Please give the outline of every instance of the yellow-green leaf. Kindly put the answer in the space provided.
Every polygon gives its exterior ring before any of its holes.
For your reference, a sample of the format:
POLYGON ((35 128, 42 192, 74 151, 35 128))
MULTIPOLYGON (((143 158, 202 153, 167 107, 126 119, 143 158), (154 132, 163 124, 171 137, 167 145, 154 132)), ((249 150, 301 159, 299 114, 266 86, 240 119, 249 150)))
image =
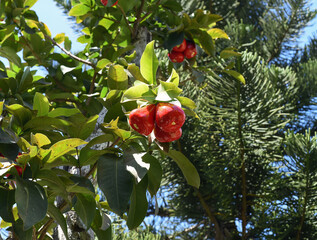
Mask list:
POLYGON ((223 70, 223 72, 224 72, 231 76, 235 78, 244 84, 245 84, 245 79, 241 73, 240 75, 240 73, 233 70, 223 70))

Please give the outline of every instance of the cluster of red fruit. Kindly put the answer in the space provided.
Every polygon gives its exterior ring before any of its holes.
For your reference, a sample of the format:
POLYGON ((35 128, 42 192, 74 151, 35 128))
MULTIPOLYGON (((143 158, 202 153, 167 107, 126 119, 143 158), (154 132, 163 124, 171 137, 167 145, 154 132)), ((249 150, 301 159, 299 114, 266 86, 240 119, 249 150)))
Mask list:
POLYGON ((185 38, 181 44, 174 47, 170 53, 168 53, 168 55, 172 62, 177 62, 179 63, 184 61, 184 58, 190 59, 196 56, 197 54, 197 50, 194 42, 190 41, 187 41, 185 38))
POLYGON ((159 103, 156 105, 152 104, 141 108, 135 109, 130 113, 129 118, 129 123, 132 128, 139 133, 146 136, 150 134, 154 130, 154 134, 156 138, 159 142, 171 142, 176 140, 180 138, 182 134, 182 130, 181 127, 183 126, 186 117, 184 111, 179 106, 169 103, 159 103))
MULTIPOLYGON (((107 6, 108 0, 101 0, 101 3, 105 6, 107 6)), ((117 6, 118 0, 111 6, 111 7, 115 6, 116 4, 117 6)))
MULTIPOLYGON (((26 167, 26 165, 23 169, 22 167, 18 165, 14 165, 14 166, 16 169, 20 177, 21 176, 22 176, 23 173, 26 167)), ((0 152, 0 157, 4 157, 5 156, 1 153, 0 152)), ((7 174, 6 177, 10 177, 11 174, 7 174)), ((18 156, 22 155, 22 152, 21 154, 19 151, 18 156)))

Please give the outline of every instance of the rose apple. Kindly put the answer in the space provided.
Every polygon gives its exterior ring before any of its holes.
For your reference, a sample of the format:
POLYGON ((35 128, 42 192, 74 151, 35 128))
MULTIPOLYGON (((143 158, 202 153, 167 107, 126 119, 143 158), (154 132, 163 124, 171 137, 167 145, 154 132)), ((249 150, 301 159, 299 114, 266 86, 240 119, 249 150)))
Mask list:
POLYGON ((196 44, 192 42, 188 42, 187 45, 187 46, 184 52, 184 56, 188 59, 195 57, 197 54, 197 50, 195 45, 196 44))
POLYGON ((173 48, 172 50, 176 52, 184 52, 186 48, 187 44, 186 40, 184 39, 182 43, 181 44, 174 47, 173 48))
POLYGON ((171 142, 177 140, 181 137, 182 133, 182 129, 180 128, 172 132, 166 132, 164 131, 156 125, 154 128, 154 134, 156 138, 159 142, 171 142))
MULTIPOLYGON (((108 2, 108 0, 101 0, 101 3, 105 6, 107 6, 108 2)), ((116 5, 117 5, 118 1, 118 0, 112 5, 112 7, 116 5)))
POLYGON ((165 132, 173 132, 178 130, 184 124, 186 116, 185 115, 184 111, 179 106, 169 103, 159 103, 156 107, 156 112, 155 121, 158 127, 162 129, 165 132))
POLYGON ((156 105, 152 104, 141 108, 135 109, 130 113, 129 118, 129 123, 132 128, 139 133, 146 136, 150 134, 153 130, 154 126, 155 114, 156 105))
POLYGON ((168 53, 168 55, 170 59, 172 62, 176 62, 180 63, 184 61, 184 54, 182 52, 170 51, 172 52, 168 53))

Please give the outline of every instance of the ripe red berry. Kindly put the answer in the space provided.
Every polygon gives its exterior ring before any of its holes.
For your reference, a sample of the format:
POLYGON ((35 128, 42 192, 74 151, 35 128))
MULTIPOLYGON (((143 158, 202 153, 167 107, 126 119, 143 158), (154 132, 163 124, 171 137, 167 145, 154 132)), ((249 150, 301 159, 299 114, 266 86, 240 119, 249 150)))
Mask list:
MULTIPOLYGON (((105 6, 107 6, 108 0, 101 0, 101 3, 105 6)), ((117 5, 118 1, 118 0, 112 5, 112 7, 116 5, 117 5)))
POLYGON ((156 105, 152 104, 141 108, 135 109, 130 113, 129 118, 129 123, 132 128, 139 133, 146 136, 150 134, 153 130, 154 126, 155 114, 156 105))
POLYGON ((182 129, 180 128, 173 132, 166 132, 164 131, 156 125, 154 128, 154 134, 156 138, 159 142, 171 142, 177 140, 181 137, 182 133, 182 129))
POLYGON ((168 53, 168 55, 170 59, 172 62, 176 62, 180 63, 184 61, 184 54, 182 52, 170 51, 172 52, 168 53))
POLYGON ((172 132, 176 131, 180 128, 181 128, 185 121, 186 116, 184 112, 181 108, 176 105, 169 103, 159 103, 156 107, 156 114, 155 119, 156 125, 160 128, 165 132, 172 132))
POLYGON ((182 43, 181 44, 174 47, 173 48, 172 50, 178 52, 184 52, 185 48, 186 50, 187 43, 185 39, 184 39, 182 43))
POLYGON ((196 43, 191 42, 187 42, 187 46, 184 52, 185 57, 188 59, 195 57, 197 54, 197 50, 195 44, 196 43))

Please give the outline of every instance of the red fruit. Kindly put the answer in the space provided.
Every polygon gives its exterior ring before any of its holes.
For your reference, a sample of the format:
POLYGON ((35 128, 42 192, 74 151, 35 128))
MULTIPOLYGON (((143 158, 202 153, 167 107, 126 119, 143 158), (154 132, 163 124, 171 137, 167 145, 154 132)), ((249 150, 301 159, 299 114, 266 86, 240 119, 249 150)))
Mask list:
POLYGON ((143 135, 148 135, 152 132, 154 127, 155 113, 156 105, 152 104, 141 108, 135 109, 130 113, 129 118, 129 123, 132 128, 139 133, 143 135))
MULTIPOLYGON (((105 6, 107 6, 108 0, 101 0, 101 3, 105 6)), ((118 1, 118 0, 112 5, 112 7, 116 5, 117 5, 118 1)))
POLYGON ((182 43, 181 44, 174 47, 173 47, 172 51, 178 52, 182 52, 186 49, 187 43, 185 39, 184 39, 182 43))
POLYGON ((184 112, 181 108, 176 105, 169 103, 159 103, 156 107, 156 114, 155 119, 156 125, 160 128, 165 132, 172 132, 176 131, 180 128, 181 128, 185 121, 186 116, 184 112))
POLYGON ((187 46, 184 52, 185 57, 188 59, 195 57, 197 54, 197 50, 195 44, 196 43, 190 42, 189 43, 188 41, 187 46))
POLYGON ((177 140, 181 137, 182 133, 182 129, 180 128, 173 132, 166 132, 164 131, 156 125, 154 128, 154 134, 156 138, 159 142, 171 142, 177 140))
POLYGON ((184 54, 182 52, 170 51, 172 52, 168 53, 168 55, 171 61, 173 62, 177 62, 179 63, 184 61, 184 54))

